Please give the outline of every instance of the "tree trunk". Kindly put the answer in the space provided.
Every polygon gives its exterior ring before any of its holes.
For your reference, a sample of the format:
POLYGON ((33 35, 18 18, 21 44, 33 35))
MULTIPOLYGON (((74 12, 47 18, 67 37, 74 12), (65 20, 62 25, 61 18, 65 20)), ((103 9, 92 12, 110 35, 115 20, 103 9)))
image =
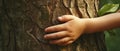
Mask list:
POLYGON ((0 0, 0 33, 0 40, 3 40, 1 41, 0 41, 2 48, 0 48, 0 50, 5 51, 106 51, 105 43, 104 38, 104 34, 102 33, 87 34, 83 35, 77 40, 74 43, 67 46, 60 46, 48 44, 46 40, 43 39, 43 35, 45 34, 44 29, 49 26, 58 24, 60 23, 56 18, 63 15, 70 14, 68 15, 73 15, 77 16, 81 18, 88 18, 97 17, 98 5, 99 1, 97 0, 0 0))

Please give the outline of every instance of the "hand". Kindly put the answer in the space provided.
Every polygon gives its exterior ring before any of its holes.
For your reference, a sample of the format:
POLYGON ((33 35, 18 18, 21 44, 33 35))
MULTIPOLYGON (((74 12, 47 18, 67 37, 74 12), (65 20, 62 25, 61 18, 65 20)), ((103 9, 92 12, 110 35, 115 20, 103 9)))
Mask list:
POLYGON ((65 23, 53 26, 49 27, 45 29, 45 33, 46 32, 50 33, 48 32, 55 32, 53 33, 47 34, 43 37, 48 40, 49 40, 50 45, 51 44, 62 45, 67 45, 72 43, 77 39, 80 37, 80 34, 81 36, 84 31, 86 26, 86 20, 85 19, 81 19, 77 17, 70 15, 63 15, 65 16, 58 17, 58 20, 62 22, 66 22, 65 23))

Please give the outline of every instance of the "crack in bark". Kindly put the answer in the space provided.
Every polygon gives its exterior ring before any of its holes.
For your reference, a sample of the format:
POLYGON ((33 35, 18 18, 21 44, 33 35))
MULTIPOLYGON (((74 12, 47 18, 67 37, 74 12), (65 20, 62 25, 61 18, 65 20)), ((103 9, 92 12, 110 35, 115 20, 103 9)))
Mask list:
POLYGON ((88 9, 88 6, 85 0, 82 1, 84 2, 86 7, 85 8, 87 14, 89 18, 90 18, 90 17, 89 13, 87 9, 88 9))
MULTIPOLYGON (((13 32, 13 39, 15 44, 13 45, 14 47, 13 51, 17 51, 16 46, 16 42, 17 44, 16 39, 16 37, 15 32, 12 31, 15 31, 15 27, 14 29, 15 25, 12 23, 14 23, 12 19, 8 13, 7 6, 5 2, 5 0, 2 0, 3 6, 7 19, 7 20, 11 21, 8 23, 11 25, 10 29, 12 29, 8 31, 13 32)), ((8 37, 9 35, 8 45, 7 43, 7 48, 10 46, 11 40, 10 34, 12 33, 9 33, 8 37)))

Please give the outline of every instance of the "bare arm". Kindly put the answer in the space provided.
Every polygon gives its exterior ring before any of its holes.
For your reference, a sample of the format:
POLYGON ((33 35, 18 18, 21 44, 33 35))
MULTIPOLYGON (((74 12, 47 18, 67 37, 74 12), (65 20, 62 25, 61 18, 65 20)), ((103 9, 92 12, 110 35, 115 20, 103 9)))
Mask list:
POLYGON ((88 21, 86 29, 86 33, 90 33, 102 31, 114 28, 116 28, 120 27, 120 13, 113 13, 115 14, 111 14, 100 17, 96 18, 93 18, 88 21))

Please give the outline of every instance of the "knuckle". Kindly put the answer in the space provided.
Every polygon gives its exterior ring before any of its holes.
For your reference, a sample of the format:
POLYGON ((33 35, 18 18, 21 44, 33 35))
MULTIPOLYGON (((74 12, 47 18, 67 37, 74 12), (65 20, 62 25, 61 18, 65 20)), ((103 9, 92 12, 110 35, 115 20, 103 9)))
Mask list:
POLYGON ((54 30, 58 30, 62 29, 62 26, 60 25, 58 25, 54 27, 54 30))
POLYGON ((68 36, 68 31, 63 31, 62 33, 63 35, 68 36))
POLYGON ((54 26, 53 28, 54 30, 58 29, 57 26, 54 26))
POLYGON ((73 37, 75 35, 71 35, 73 34, 69 32, 67 35, 70 37, 73 37))
POLYGON ((55 36, 57 38, 61 37, 60 36, 60 34, 56 33, 55 36))
POLYGON ((72 27, 72 25, 69 25, 72 23, 65 23, 65 25, 63 25, 67 28, 66 29, 70 31, 72 27))
POLYGON ((68 40, 62 40, 61 42, 63 43, 67 41, 68 40))

